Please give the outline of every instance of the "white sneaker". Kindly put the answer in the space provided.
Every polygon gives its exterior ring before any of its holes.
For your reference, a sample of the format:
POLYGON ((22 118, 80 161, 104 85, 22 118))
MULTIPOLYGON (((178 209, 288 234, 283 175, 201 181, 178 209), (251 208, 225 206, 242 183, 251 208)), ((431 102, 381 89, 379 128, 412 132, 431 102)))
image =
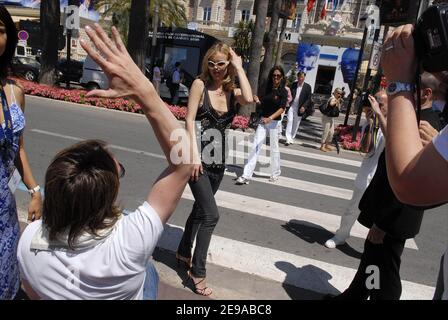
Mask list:
POLYGON ((236 183, 238 185, 240 185, 249 184, 249 180, 245 178, 242 176, 241 176, 237 178, 236 183))
POLYGON ((334 237, 325 242, 325 247, 332 249, 336 248, 336 246, 341 245, 345 243, 345 241, 337 239, 338 238, 334 237))

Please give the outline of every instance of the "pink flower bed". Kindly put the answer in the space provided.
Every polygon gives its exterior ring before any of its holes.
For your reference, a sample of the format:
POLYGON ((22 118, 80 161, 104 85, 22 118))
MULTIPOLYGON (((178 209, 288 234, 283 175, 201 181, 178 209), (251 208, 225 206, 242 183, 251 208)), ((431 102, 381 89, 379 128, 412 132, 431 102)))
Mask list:
POLYGON ((249 124, 249 117, 241 116, 235 116, 231 125, 231 128, 234 129, 247 129, 249 124))
MULTIPOLYGON (((22 79, 14 79, 21 84, 24 89, 25 94, 43 97, 58 100, 105 108, 136 113, 143 113, 141 106, 134 102, 134 101, 121 98, 111 99, 93 97, 89 98, 86 98, 87 91, 77 89, 69 90, 57 87, 53 87, 40 84, 22 79)), ((187 107, 166 104, 169 109, 178 120, 185 120, 187 113, 187 107)), ((250 118, 242 116, 236 116, 233 121, 231 127, 234 129, 248 129, 249 119, 250 118)))
POLYGON ((339 126, 335 128, 335 132, 339 135, 339 139, 338 141, 340 142, 343 149, 350 150, 358 151, 360 150, 360 146, 361 134, 360 132, 357 133, 356 140, 352 141, 353 126, 349 125, 347 126, 339 125, 339 126))

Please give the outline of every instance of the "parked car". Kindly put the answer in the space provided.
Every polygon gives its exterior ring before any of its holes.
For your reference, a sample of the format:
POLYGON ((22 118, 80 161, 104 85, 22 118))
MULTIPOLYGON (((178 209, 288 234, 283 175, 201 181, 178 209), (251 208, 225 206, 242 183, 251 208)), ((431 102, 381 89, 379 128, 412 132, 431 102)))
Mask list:
POLYGON ((71 59, 69 63, 66 59, 60 59, 57 68, 59 72, 60 70, 61 75, 58 80, 60 82, 65 82, 68 80, 72 82, 76 82, 79 83, 81 78, 83 74, 83 69, 84 61, 72 60, 71 59))
MULTIPOLYGON (((186 105, 188 103, 189 91, 188 87, 185 85, 181 83, 179 87, 179 102, 180 104, 184 104, 186 105)), ((165 81, 160 84, 159 93, 160 97, 164 100, 168 102, 171 101, 171 97, 169 89, 165 81)))
POLYGON ((11 68, 14 75, 25 78, 26 80, 33 81, 37 81, 40 73, 41 65, 36 59, 29 57, 13 57, 11 65, 11 68))
POLYGON ((88 90, 99 89, 107 89, 109 86, 109 82, 107 77, 104 73, 100 66, 88 55, 84 62, 82 70, 82 75, 80 80, 80 84, 88 90))

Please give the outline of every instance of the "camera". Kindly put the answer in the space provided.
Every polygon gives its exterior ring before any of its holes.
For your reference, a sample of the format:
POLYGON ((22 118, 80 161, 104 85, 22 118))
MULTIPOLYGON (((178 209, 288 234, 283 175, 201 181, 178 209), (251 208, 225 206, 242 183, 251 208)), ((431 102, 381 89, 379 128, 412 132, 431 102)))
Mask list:
POLYGON ((440 4, 429 7, 418 20, 413 33, 415 45, 416 54, 422 64, 423 70, 430 72, 438 72, 448 70, 448 4, 440 4))
POLYGON ((371 107, 370 101, 369 100, 369 94, 371 93, 367 92, 362 92, 361 95, 361 106, 364 107, 371 107))

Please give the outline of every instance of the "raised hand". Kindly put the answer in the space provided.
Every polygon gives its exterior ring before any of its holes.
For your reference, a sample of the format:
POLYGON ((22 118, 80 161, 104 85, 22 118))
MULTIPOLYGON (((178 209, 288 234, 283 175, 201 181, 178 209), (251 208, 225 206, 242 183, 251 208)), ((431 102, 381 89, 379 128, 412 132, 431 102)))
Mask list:
POLYGON ((236 69, 241 68, 243 67, 242 58, 236 54, 236 53, 231 47, 230 49, 230 53, 231 57, 230 61, 231 63, 236 69))
POLYGON ((373 112, 378 115, 382 113, 379 104, 375 98, 374 96, 370 95, 369 94, 368 99, 372 108, 373 112))
POLYGON ((82 47, 102 69, 108 78, 109 82, 110 88, 106 90, 92 90, 86 96, 94 96, 110 98, 127 97, 135 98, 142 95, 142 92, 149 90, 155 90, 151 83, 144 75, 129 55, 116 28, 112 27, 112 41, 101 27, 96 23, 93 28, 88 26, 84 29, 95 47, 88 44, 83 40, 80 41, 82 47))

